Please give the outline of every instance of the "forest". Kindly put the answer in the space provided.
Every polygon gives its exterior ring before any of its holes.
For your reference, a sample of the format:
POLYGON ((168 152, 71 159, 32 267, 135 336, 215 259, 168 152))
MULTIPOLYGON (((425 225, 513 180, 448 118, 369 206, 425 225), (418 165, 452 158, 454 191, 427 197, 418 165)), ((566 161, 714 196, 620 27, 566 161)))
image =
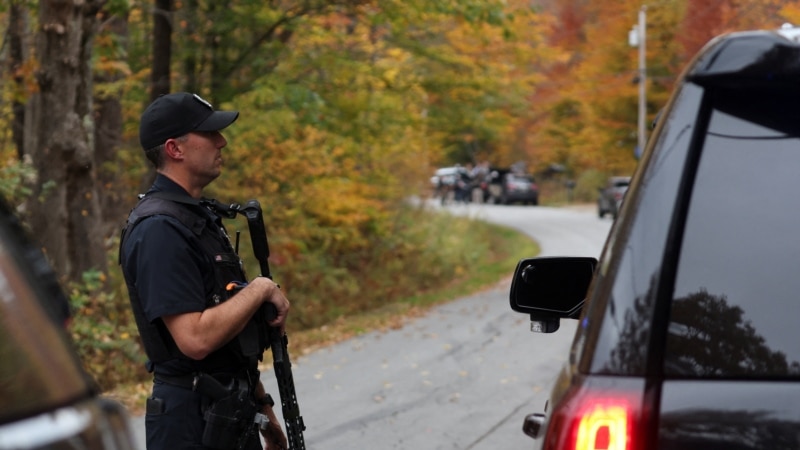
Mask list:
POLYGON ((75 317, 70 330, 90 371, 105 389, 143 375, 141 370, 118 368, 140 366, 142 355, 116 258, 119 234, 129 210, 154 177, 138 142, 138 119, 145 106, 160 94, 178 91, 196 92, 221 109, 238 109, 241 118, 227 130, 224 173, 205 194, 229 202, 261 201, 270 237, 272 267, 293 301, 291 329, 309 329, 463 277, 478 253, 474 243, 458 242, 458 225, 409 205, 408 196, 429 196, 428 179, 438 166, 486 161, 497 167, 521 164, 542 182, 544 203, 559 204, 567 180, 576 186, 570 200, 592 202, 598 186, 607 176, 632 174, 637 162, 639 87, 645 84, 645 122, 650 123, 665 102, 684 65, 710 39, 719 34, 750 29, 775 29, 786 23, 800 24, 800 5, 795 1, 763 0, 619 0, 230 0, 9 0, 0 4, 0 195, 13 204, 30 233, 40 243, 71 298, 75 317), (645 74, 639 71, 638 49, 628 39, 641 11, 646 11, 645 74))

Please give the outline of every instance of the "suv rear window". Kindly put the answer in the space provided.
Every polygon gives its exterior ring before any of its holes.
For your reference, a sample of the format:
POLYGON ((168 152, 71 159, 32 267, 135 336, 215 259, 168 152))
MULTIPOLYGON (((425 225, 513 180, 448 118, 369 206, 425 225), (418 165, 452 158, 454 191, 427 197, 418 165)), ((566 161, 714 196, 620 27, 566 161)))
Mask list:
POLYGON ((680 251, 668 332, 664 372, 669 376, 714 378, 755 377, 800 377, 800 246, 800 208, 797 204, 800 190, 800 94, 759 93, 751 96, 740 92, 719 96, 712 112, 694 183, 680 251))

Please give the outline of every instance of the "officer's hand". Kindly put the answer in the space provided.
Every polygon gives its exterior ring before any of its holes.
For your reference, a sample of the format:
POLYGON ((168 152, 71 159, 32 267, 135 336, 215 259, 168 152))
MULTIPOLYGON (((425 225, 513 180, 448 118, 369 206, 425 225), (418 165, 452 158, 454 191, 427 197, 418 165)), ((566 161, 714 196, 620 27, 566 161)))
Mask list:
POLYGON ((278 315, 268 324, 274 327, 280 327, 281 333, 285 332, 285 323, 290 306, 288 300, 280 289, 278 285, 268 278, 264 277, 256 277, 250 284, 258 283, 263 289, 263 300, 274 305, 278 315))
POLYGON ((284 434, 273 411, 273 408, 269 406, 264 406, 262 413, 268 417, 269 421, 265 430, 261 430, 261 434, 265 441, 265 450, 286 450, 288 447, 287 439, 284 434))
POLYGON ((280 327, 282 333, 285 332, 285 324, 290 306, 288 299, 284 295, 280 288, 276 286, 268 301, 274 305, 277 311, 277 317, 269 323, 274 327, 280 327))
MULTIPOLYGON (((284 434, 274 413, 273 407, 267 404, 262 406, 262 414, 266 415, 269 422, 265 430, 261 430, 261 434, 265 440, 265 450, 286 450, 288 447, 288 443, 284 434)), ((257 399, 265 397, 266 393, 262 382, 259 380, 255 390, 255 396, 257 399)))

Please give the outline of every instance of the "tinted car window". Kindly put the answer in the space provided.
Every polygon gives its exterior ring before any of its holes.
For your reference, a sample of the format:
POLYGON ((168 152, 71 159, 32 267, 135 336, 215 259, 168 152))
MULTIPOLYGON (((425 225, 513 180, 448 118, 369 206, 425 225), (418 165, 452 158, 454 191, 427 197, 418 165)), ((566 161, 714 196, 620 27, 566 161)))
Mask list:
POLYGON ((727 108, 721 103, 712 112, 694 184, 683 236, 671 310, 664 369, 666 375, 698 377, 783 377, 800 375, 800 330, 796 320, 800 316, 798 256, 800 252, 800 209, 797 205, 800 180, 796 170, 800 165, 800 119, 797 115, 799 95, 769 96, 770 104, 761 108, 758 94, 749 99, 738 98, 739 104, 748 106, 742 110, 727 108))
POLYGON ((674 206, 689 145, 695 127, 696 115, 704 89, 688 83, 681 90, 674 101, 672 119, 662 121, 663 130, 659 135, 653 152, 646 154, 639 172, 642 178, 632 182, 638 188, 627 192, 625 202, 628 209, 636 212, 623 218, 612 227, 588 302, 585 326, 579 327, 575 348, 576 352, 581 352, 584 341, 586 345, 585 358, 581 362, 581 370, 591 373, 637 375, 645 372, 647 361, 647 345, 653 325, 653 309, 664 255, 670 241, 668 237, 674 206))

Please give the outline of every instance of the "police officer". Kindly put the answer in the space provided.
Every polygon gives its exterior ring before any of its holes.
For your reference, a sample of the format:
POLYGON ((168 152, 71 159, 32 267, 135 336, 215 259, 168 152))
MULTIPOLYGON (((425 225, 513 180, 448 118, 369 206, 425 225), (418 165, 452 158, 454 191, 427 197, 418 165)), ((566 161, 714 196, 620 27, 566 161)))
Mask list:
POLYGON ((154 375, 152 395, 146 402, 146 448, 172 450, 192 448, 260 448, 259 429, 268 449, 286 448, 286 438, 272 410, 273 402, 260 382, 257 365, 266 344, 267 325, 283 329, 290 304, 277 285, 268 278, 260 277, 246 282, 240 261, 233 249, 214 204, 202 197, 203 188, 220 175, 223 163, 222 152, 227 143, 220 131, 238 119, 237 111, 217 111, 197 94, 174 93, 159 97, 142 113, 139 132, 141 144, 149 161, 156 167, 157 175, 152 186, 131 212, 120 243, 120 260, 137 324, 148 359, 148 368, 154 375), (263 312, 268 302, 278 313, 271 321, 263 312), (230 289, 229 282, 236 282, 237 289, 230 289))

